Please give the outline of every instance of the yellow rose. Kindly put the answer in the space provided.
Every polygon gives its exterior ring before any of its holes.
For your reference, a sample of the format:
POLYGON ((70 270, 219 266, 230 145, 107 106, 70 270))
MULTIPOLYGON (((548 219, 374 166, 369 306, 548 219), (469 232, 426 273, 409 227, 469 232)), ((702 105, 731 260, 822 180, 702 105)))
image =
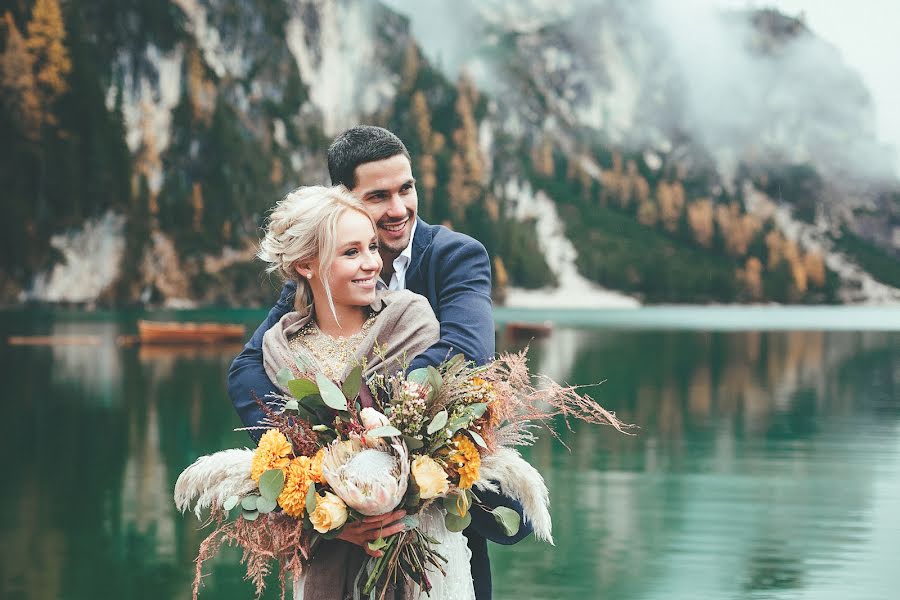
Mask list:
POLYGON ((442 496, 446 494, 449 488, 449 483, 447 475, 443 468, 435 461, 431 458, 427 456, 420 456, 413 461, 411 468, 411 472, 414 480, 419 489, 420 498, 424 500, 442 496))
POLYGON ((316 531, 323 533, 339 528, 344 525, 348 517, 348 512, 345 503, 337 496, 328 492, 324 492, 324 496, 316 495, 316 507, 310 515, 310 519, 316 531))

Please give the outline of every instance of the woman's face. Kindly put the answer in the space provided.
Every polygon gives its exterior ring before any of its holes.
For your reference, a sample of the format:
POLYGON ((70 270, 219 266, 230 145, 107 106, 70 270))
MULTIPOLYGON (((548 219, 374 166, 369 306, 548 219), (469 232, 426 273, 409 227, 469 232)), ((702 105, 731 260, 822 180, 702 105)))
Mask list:
MULTIPOLYGON (((329 270, 329 283, 334 305, 357 306, 364 306, 372 303, 375 299, 376 283, 382 267, 382 262, 379 253, 377 236, 368 217, 354 210, 349 210, 339 219, 336 229, 336 254, 329 270)), ((317 264, 313 269, 318 272, 317 264)))

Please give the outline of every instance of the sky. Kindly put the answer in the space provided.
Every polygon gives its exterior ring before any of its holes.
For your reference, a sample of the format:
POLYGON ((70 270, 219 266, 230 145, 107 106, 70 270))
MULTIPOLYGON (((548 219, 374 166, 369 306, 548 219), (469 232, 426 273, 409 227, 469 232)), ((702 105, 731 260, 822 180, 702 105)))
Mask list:
POLYGON ((900 38, 897 34, 897 27, 900 22, 900 1, 892 0, 703 0, 726 8, 758 8, 773 7, 788 15, 797 16, 803 13, 806 25, 820 37, 830 42, 841 52, 847 65, 860 73, 873 98, 876 114, 876 123, 879 140, 893 146, 895 153, 895 170, 900 176, 900 74, 900 38))

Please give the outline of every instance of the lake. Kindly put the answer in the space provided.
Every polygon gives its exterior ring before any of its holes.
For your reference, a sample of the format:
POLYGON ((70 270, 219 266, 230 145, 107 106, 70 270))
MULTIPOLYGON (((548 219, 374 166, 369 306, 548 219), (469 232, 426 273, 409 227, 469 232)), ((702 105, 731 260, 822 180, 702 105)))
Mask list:
MULTIPOLYGON (((900 590, 900 358, 900 308, 688 308, 660 307, 623 311, 564 312, 498 311, 497 322, 525 319, 557 321, 552 335, 529 343, 532 369, 572 384, 599 384, 586 391, 624 420, 640 426, 632 437, 592 426, 558 427, 560 441, 546 435, 524 455, 544 474, 551 492, 556 547, 527 540, 513 547, 491 546, 495 598, 719 599, 734 598, 889 600, 900 590)), ((195 552, 205 533, 194 516, 182 516, 172 507, 171 492, 178 473, 200 455, 248 444, 225 392, 226 371, 239 346, 168 349, 116 345, 118 336, 134 333, 137 313, 0 312, 0 362, 4 367, 6 417, 0 443, 4 480, 0 506, 0 594, 5 599, 189 598, 195 552), (9 346, 8 335, 93 335, 94 344, 47 347, 9 346)), ((208 565, 202 599, 251 599, 237 550, 228 549, 208 565)), ((217 319, 254 325, 265 315, 258 310, 155 313, 154 318, 217 319)), ((499 335, 498 347, 516 351, 528 342, 499 335)), ((265 598, 278 598, 274 580, 265 598)))

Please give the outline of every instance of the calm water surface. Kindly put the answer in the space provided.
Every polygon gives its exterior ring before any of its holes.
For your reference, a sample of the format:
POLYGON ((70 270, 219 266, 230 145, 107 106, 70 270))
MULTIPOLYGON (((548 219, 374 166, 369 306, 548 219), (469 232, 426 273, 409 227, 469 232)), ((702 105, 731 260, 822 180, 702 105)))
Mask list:
MULTIPOLYGON (((641 427, 631 438, 606 428, 559 429, 563 443, 545 438, 525 454, 544 474, 551 492, 556 548, 529 540, 512 547, 492 546, 495 598, 617 599, 777 598, 885 600, 900 597, 900 336, 897 311, 833 312, 823 324, 822 313, 770 313, 643 309, 625 317, 581 315, 530 346, 533 369, 574 384, 604 382, 591 393, 621 417, 641 427), (833 322, 840 331, 820 331, 833 322)), ((248 443, 224 391, 226 369, 239 348, 187 349, 121 348, 115 338, 134 331, 134 315, 83 316, 0 312, 0 362, 6 384, 0 453, 4 482, 0 499, 0 596, 11 599, 189 598, 195 552, 204 535, 195 518, 176 513, 170 493, 179 471, 200 455, 248 443), (98 345, 15 348, 4 343, 9 334, 99 335, 98 345)), ((238 551, 226 550, 210 564, 202 599, 251 599, 252 587, 243 581, 238 551)), ((218 317, 255 324, 262 314, 228 312, 218 317)), ((502 339, 501 348, 518 349, 522 342, 502 339)), ((266 598, 279 597, 274 581, 266 598)))

